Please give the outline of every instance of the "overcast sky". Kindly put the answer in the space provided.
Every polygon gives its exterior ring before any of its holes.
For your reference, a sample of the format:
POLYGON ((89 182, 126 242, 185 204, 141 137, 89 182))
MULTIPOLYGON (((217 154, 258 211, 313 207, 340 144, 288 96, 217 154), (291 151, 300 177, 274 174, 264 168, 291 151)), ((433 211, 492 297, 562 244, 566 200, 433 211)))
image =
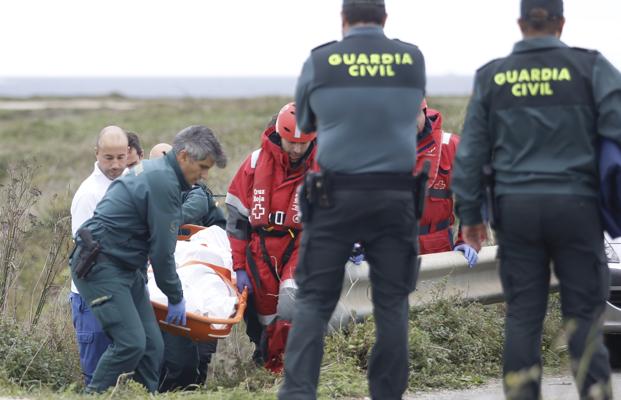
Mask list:
MULTIPOLYGON (((99 0, 3 0, 0 6, 0 77, 35 76, 296 76, 312 48, 324 42, 340 38, 340 0, 99 0)), ((428 75, 452 74, 469 75, 488 60, 507 54, 520 36, 516 21, 520 0, 386 0, 388 16, 386 35, 419 45, 426 58, 428 75)), ((621 0, 565 0, 566 28, 562 39, 570 45, 597 49, 621 69, 621 27, 621 0)))

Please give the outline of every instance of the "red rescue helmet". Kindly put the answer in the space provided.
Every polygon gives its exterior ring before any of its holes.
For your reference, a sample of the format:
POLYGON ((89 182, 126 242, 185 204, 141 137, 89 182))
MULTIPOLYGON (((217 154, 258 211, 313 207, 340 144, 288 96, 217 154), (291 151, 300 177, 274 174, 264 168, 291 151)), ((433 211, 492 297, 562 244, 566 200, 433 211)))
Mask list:
POLYGON ((307 134, 303 133, 297 129, 295 113, 296 109, 295 102, 290 102, 283 107, 278 114, 276 122, 276 131, 281 137, 290 142, 304 143, 312 141, 316 136, 315 132, 307 134))

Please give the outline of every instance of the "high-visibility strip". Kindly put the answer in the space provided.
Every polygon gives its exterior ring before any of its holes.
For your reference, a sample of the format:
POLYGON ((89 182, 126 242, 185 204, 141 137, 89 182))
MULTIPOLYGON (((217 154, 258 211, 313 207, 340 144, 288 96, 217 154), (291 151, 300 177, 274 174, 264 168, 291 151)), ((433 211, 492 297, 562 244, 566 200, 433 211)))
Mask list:
POLYGON ((451 135, 452 135, 451 133, 443 132, 442 133, 442 144, 448 144, 450 143, 451 135))
POLYGON ((270 325, 274 320, 276 318, 277 314, 263 315, 265 314, 258 314, 258 318, 261 325, 266 326, 270 325))
POLYGON ((254 151, 253 152, 251 155, 251 168, 256 168, 256 167, 260 153, 261 153, 261 149, 258 149, 254 151))
POLYGON ((294 279, 290 278, 291 279, 288 279, 281 281, 280 285, 280 289, 288 288, 297 289, 298 287, 294 279))
POLYGON ((242 216, 247 217, 249 216, 249 210, 246 208, 238 197, 234 195, 229 192, 228 191, 225 199, 225 203, 234 207, 242 216))

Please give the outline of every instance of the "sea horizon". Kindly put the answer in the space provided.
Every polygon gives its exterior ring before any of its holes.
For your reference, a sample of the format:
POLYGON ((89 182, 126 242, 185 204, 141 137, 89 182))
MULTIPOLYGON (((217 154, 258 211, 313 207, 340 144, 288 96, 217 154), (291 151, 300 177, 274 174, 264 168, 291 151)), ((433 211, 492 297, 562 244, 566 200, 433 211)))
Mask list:
MULTIPOLYGON (((0 98, 59 97, 92 97, 113 95, 132 98, 246 98, 270 96, 284 96, 293 97, 297 78, 293 76, 258 77, 246 77, 0 77, 0 98)), ((472 76, 445 75, 441 76, 428 76, 427 96, 466 96, 470 94, 473 80, 472 76)))

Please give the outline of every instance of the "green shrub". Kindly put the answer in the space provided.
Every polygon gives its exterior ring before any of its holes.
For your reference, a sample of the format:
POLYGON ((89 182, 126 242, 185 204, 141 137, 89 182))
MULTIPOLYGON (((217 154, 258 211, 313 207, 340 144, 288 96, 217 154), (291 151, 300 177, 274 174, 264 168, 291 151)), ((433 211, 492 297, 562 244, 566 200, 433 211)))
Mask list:
MULTIPOLYGON (((434 303, 422 307, 411 309, 409 326, 409 359, 410 367, 409 390, 419 390, 427 388, 460 388, 482 383, 492 377, 499 377, 501 372, 504 332, 504 305, 485 305, 465 301, 457 296, 444 299, 438 297, 434 303)), ((375 338, 374 318, 369 318, 364 323, 352 325, 346 330, 335 333, 327 338, 324 364, 332 362, 344 365, 346 369, 353 367, 358 368, 363 381, 368 365, 368 361, 375 338)), ((566 354, 558 344, 561 324, 558 297, 552 295, 542 343, 542 353, 544 357, 544 365, 557 371, 566 362, 566 354)), ((360 393, 357 388, 346 394, 353 395, 360 393)), ((338 383, 330 382, 335 387, 338 383)), ((346 376, 349 381, 353 378, 346 376)))
POLYGON ((0 320, 0 376, 5 380, 26 387, 47 386, 56 389, 68 386, 80 381, 80 371, 72 332, 68 332, 57 326, 50 321, 42 322, 38 329, 29 331, 16 321, 7 318, 0 320))
POLYGON ((465 303, 456 297, 440 299, 426 308, 412 310, 410 322, 410 360, 411 364, 409 384, 411 389, 419 389, 425 387, 460 387, 482 382, 484 378, 498 375, 502 352, 503 328, 502 316, 497 306, 486 306, 476 303, 465 303))

